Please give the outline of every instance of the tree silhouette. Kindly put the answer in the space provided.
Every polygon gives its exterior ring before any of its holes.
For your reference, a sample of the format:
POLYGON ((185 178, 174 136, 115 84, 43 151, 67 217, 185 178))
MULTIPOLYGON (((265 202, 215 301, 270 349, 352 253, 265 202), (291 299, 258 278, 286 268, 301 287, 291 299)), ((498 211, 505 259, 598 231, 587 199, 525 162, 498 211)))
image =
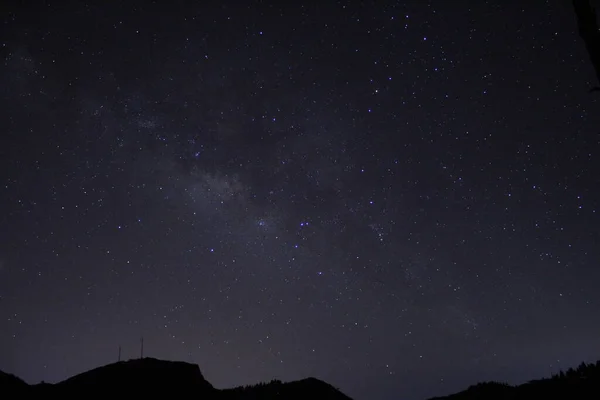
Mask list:
MULTIPOLYGON (((583 40, 587 51, 596 74, 598 83, 600 84, 600 32, 596 16, 595 10, 591 5, 589 0, 573 0, 572 3, 577 19, 579 34, 583 40)), ((600 86, 596 86, 589 90, 591 91, 600 91, 600 86)))

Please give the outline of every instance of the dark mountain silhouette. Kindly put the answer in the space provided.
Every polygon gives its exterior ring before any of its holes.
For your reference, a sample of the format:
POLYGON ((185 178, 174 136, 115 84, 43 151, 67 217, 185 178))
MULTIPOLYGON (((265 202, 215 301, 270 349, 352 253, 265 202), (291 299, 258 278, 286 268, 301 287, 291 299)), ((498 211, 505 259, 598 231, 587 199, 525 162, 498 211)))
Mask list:
POLYGON ((543 399, 596 400, 600 399, 600 360, 594 364, 588 364, 582 363, 577 369, 569 368, 566 372, 562 371, 550 378, 531 381, 527 383, 515 386, 511 386, 505 383, 493 382, 480 383, 470 387, 466 390, 449 396, 439 397, 429 400, 520 400, 543 399))
POLYGON ((135 391, 143 388, 147 390, 160 389, 164 387, 177 387, 204 393, 209 393, 215 390, 211 384, 205 380, 198 365, 181 362, 165 361, 152 358, 145 358, 119 362, 94 369, 74 376, 55 385, 62 388, 79 388, 102 387, 129 388, 135 391))
MULTIPOLYGON (((220 390, 213 387, 203 376, 198 366, 194 364, 159 360, 151 358, 144 358, 111 364, 88 371, 56 384, 41 383, 36 385, 29 385, 17 377, 0 371, 0 397, 9 394, 13 398, 19 395, 26 395, 30 397, 54 395, 100 395, 130 393, 140 395, 148 395, 167 394, 174 398, 183 397, 191 397, 203 400, 269 400, 273 399, 300 400, 315 398, 326 400, 352 400, 329 384, 314 378, 285 383, 275 379, 271 382, 220 390)), ((535 380, 521 385, 513 386, 498 382, 486 382, 473 385, 464 391, 447 396, 434 398, 429 400, 520 400, 543 399, 595 400, 600 399, 600 361, 590 364, 581 363, 576 369, 570 368, 546 379, 535 380)))
POLYGON ((125 393, 150 395, 167 394, 174 398, 183 397, 191 397, 202 400, 242 400, 259 399, 263 400, 274 399, 298 400, 313 397, 326 400, 352 400, 329 384, 314 378, 310 378, 298 381, 283 383, 279 381, 223 390, 215 389, 203 376, 198 365, 181 362, 166 361, 150 358, 144 358, 110 364, 82 373, 55 384, 42 383, 30 386, 17 377, 0 372, 0 397, 7 393, 13 398, 19 395, 32 397, 54 395, 117 395, 125 393))
POLYGON ((308 378, 298 381, 283 383, 278 380, 274 380, 268 383, 259 383, 259 384, 222 390, 220 399, 227 400, 268 400, 275 399, 298 400, 305 400, 310 398, 316 396, 320 399, 343 400, 352 400, 332 386, 322 381, 315 378, 308 378))
POLYGON ((0 388, 9 388, 22 389, 27 387, 28 386, 24 381, 17 377, 11 374, 3 373, 5 372, 0 371, 0 388))

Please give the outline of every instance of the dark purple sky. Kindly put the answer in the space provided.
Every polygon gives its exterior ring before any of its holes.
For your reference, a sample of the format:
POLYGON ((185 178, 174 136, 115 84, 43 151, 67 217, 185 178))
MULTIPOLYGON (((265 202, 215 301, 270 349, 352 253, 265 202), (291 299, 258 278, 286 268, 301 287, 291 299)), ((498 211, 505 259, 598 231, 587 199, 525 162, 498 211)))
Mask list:
POLYGON ((207 379, 220 388, 273 379, 292 380, 315 375, 358 399, 418 399, 449 393, 486 379, 517 383, 600 357, 600 231, 600 100, 587 90, 596 83, 569 1, 542 1, 330 2, 280 3, 236 7, 234 2, 211 7, 173 2, 72 2, 20 8, 3 5, 0 32, 0 368, 32 382, 57 380, 116 360, 119 344, 125 359, 138 356, 140 335, 144 337, 147 356, 198 363, 207 379))

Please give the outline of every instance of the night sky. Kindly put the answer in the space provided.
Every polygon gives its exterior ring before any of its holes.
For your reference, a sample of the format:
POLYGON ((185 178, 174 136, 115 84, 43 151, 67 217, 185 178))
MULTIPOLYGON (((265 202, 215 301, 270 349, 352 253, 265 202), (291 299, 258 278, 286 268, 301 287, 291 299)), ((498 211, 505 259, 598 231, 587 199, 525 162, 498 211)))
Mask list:
POLYGON ((0 368, 32 383, 57 381, 117 359, 120 344, 123 359, 138 358, 143 335, 146 356, 197 363, 208 380, 220 388, 274 379, 293 380, 315 375, 357 399, 418 399, 455 392, 484 379, 519 383, 600 357, 600 96, 587 91, 597 83, 569 1, 472 1, 344 2, 252 2, 113 2, 53 2, 26 7, 2 4, 0 38, 0 368))

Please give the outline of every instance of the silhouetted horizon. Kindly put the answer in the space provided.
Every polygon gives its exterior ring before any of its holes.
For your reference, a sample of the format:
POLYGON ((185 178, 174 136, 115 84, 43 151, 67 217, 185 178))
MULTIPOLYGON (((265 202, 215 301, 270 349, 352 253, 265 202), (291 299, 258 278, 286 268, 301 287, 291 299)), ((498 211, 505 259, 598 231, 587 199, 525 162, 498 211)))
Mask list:
POLYGON ((217 389, 203 376, 199 365, 181 361, 162 360, 151 357, 140 357, 107 364, 80 373, 55 383, 41 382, 30 385, 17 376, 0 371, 0 393, 6 391, 36 395, 59 393, 83 393, 90 390, 102 393, 116 390, 141 392, 161 390, 168 390, 172 393, 178 393, 185 389, 188 393, 201 395, 203 399, 214 398, 225 399, 244 398, 252 398, 257 392, 261 398, 284 395, 287 399, 299 395, 311 395, 326 399, 352 400, 338 389, 323 381, 314 377, 308 377, 300 380, 285 382, 275 380, 230 388, 217 389))
MULTIPOLYGON (((141 357, 115 362, 94 368, 53 384, 44 382, 28 384, 17 376, 0 371, 0 392, 7 390, 39 395, 57 392, 66 393, 75 393, 88 390, 110 391, 115 390, 134 390, 138 392, 146 390, 172 390, 172 394, 184 389, 202 395, 204 399, 267 399, 283 397, 287 399, 304 398, 304 396, 316 396, 320 399, 352 400, 337 388, 315 377, 286 382, 277 379, 229 388, 216 388, 203 376, 199 365, 181 361, 163 360, 150 357, 141 357)), ((581 363, 576 367, 571 367, 546 378, 535 379, 518 385, 510 385, 504 382, 492 381, 475 383, 464 390, 456 393, 430 398, 430 400, 477 399, 521 399, 546 398, 550 395, 576 400, 595 399, 600 395, 600 359, 595 363, 581 363)), ((399 399, 405 398, 402 393, 397 393, 399 399)))

